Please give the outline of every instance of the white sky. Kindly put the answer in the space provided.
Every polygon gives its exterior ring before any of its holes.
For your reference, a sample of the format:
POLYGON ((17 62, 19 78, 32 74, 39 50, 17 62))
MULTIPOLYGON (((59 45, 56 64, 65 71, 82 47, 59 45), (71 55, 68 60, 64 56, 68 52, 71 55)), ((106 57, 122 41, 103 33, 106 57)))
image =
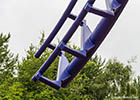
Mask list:
MULTIPOLYGON (((0 0, 0 32, 2 32, 6 34, 10 32, 12 36, 10 42, 10 48, 14 54, 19 53, 22 58, 25 54, 25 49, 27 50, 30 44, 32 43, 36 45, 38 44, 41 31, 45 31, 46 38, 48 35, 52 30, 63 13, 68 4, 70 0, 0 0)), ((133 68, 136 72, 137 75, 140 75, 140 38, 140 29, 139 31, 140 24, 139 26, 140 20, 140 0, 129 0, 127 7, 125 9, 117 22, 114 26, 112 30, 107 37, 100 47, 97 51, 97 54, 102 56, 104 58, 110 58, 117 57, 119 61, 126 62, 133 57, 137 56, 136 62, 137 63, 133 64, 133 68)), ((97 23, 100 18, 94 15, 90 14, 85 18, 87 19, 87 23, 93 32, 93 29, 97 23)), ((63 28, 59 33, 60 34, 56 37, 60 39, 61 39, 64 34, 66 33, 68 28, 69 28, 73 21, 69 20, 68 20, 63 28)), ((81 9, 87 0, 78 0, 77 4, 73 11, 73 13, 78 15, 81 9)), ((76 44, 79 45, 80 37, 80 31, 77 31, 73 37, 74 37, 71 41, 76 44)), ((104 9, 104 1, 102 0, 95 0, 97 1, 95 5, 96 7, 104 9)))

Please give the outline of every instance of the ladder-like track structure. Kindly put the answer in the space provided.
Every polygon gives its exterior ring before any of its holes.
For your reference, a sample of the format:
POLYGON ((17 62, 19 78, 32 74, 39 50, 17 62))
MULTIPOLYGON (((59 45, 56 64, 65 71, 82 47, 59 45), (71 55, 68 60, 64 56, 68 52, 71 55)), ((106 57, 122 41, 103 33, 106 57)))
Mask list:
POLYGON ((103 41, 113 26, 123 10, 126 5, 128 1, 129 0, 106 0, 107 11, 104 11, 93 7, 95 0, 88 0, 78 16, 71 14, 71 12, 75 5, 78 0, 71 0, 63 15, 60 19, 59 21, 44 43, 35 55, 36 58, 39 58, 43 52, 44 52, 47 47, 53 50, 54 50, 52 54, 50 56, 42 66, 36 73, 33 77, 32 80, 36 81, 38 80, 56 89, 58 89, 62 87, 66 87, 66 86, 78 73, 84 66, 87 62, 92 56, 103 41), (82 41, 82 46, 81 50, 77 51, 78 50, 74 50, 67 46, 67 44, 70 39, 79 26, 84 27, 84 25, 87 31, 83 32, 84 38, 85 36, 87 37, 83 40, 82 41), (54 38, 63 25, 67 18, 74 20, 74 22, 63 38, 57 46, 52 45, 51 42, 54 38), (85 17, 88 13, 92 13, 98 15, 102 17, 101 21, 99 23, 93 32, 90 32, 89 28, 85 25, 84 19, 85 17), (60 58, 57 75, 57 79, 55 80, 51 80, 43 76, 43 74, 50 66, 56 58, 58 56, 60 56, 60 58), (66 52, 71 54, 76 57, 69 63, 67 59, 64 54, 64 52, 66 52))

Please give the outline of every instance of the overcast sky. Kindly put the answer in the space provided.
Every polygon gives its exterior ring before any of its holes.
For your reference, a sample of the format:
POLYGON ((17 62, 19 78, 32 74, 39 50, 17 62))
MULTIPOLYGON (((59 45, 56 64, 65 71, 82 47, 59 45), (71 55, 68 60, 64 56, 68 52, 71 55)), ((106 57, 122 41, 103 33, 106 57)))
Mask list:
MULTIPOLYGON (((10 48, 15 54, 19 52, 21 58, 26 55, 24 51, 28 49, 30 44, 32 43, 35 45, 37 45, 39 41, 40 33, 41 31, 45 31, 46 38, 56 24, 59 19, 70 1, 71 0, 0 0, 0 32, 2 32, 6 34, 10 32, 12 36, 10 40, 10 48)), ((140 21, 140 0, 129 0, 129 2, 127 6, 121 15, 119 19, 112 29, 111 31, 105 40, 97 51, 97 54, 102 56, 103 58, 107 58, 107 59, 115 57, 117 57, 120 61, 125 63, 132 58, 136 56, 137 57, 136 62, 137 63, 133 64, 133 68, 136 72, 137 75, 140 75, 140 21)), ((91 29, 93 32, 93 30, 100 18, 94 15, 90 14, 85 18, 87 21, 87 23, 91 29)), ((61 40, 62 36, 66 33, 68 28, 69 28, 73 21, 69 20, 68 20, 63 28, 59 33, 60 34, 56 37, 61 40)), ((74 14, 78 15, 79 12, 87 0, 78 0, 77 4, 73 11, 74 14)), ((75 34, 72 39, 71 41, 79 46, 80 40, 80 28, 75 34)), ((104 1, 105 0, 95 0, 97 1, 95 5, 97 7, 103 9, 105 8, 104 1)))

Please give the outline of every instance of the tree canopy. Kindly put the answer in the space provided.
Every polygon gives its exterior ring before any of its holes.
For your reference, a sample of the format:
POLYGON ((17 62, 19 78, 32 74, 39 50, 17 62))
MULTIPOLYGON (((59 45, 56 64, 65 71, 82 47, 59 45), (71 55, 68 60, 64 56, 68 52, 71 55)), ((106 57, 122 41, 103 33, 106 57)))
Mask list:
MULTIPOLYGON (((33 44, 30 45, 29 50, 26 51, 26 58, 25 56, 19 64, 18 57, 11 53, 9 49, 8 48, 8 42, 11 34, 5 35, 1 33, 0 36, 0 80, 0 100, 116 100, 110 98, 115 97, 120 97, 124 96, 129 97, 139 97, 140 99, 140 77, 133 78, 133 74, 132 67, 131 65, 126 65, 122 63, 115 59, 111 59, 107 61, 101 58, 100 56, 96 55, 90 59, 84 67, 76 77, 66 88, 61 88, 63 89, 56 90, 40 82, 36 82, 36 83, 31 80, 32 77, 36 72, 49 56, 52 52, 50 49, 47 49, 39 59, 37 59, 33 56, 43 42, 44 40, 44 34, 42 34, 42 38, 41 38, 38 46, 34 46, 33 44)), ((56 77, 57 69, 59 58, 58 56, 57 58, 51 66, 45 73, 45 77, 46 76, 51 79, 55 79, 56 77)), ((70 62, 73 58, 73 56, 66 53, 67 54, 65 54, 68 58, 70 62)), ((71 46, 71 48, 78 49, 80 49, 79 48, 75 46, 71 46)))

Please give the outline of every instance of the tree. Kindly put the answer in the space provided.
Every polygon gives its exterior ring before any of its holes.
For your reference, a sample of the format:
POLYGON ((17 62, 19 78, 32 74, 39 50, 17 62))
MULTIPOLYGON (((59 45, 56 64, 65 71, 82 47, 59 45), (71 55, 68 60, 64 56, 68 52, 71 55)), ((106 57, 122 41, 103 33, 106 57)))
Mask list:
MULTIPOLYGON (((131 80, 132 73, 131 66, 125 65, 121 63, 115 59, 107 61, 107 62, 100 57, 96 55, 90 59, 81 71, 67 87, 57 90, 53 89, 45 84, 38 81, 36 83, 31 80, 32 77, 40 67, 46 60, 49 57, 53 50, 47 49, 46 50, 39 59, 35 59, 34 55, 44 40, 44 34, 42 34, 42 37, 39 43, 39 46, 35 46, 31 44, 31 45, 27 51, 27 54, 17 66, 16 61, 17 61, 13 56, 11 57, 10 58, 9 54, 11 52, 6 50, 2 52, 9 52, 7 56, 8 57, 9 57, 7 61, 3 62, 3 65, 8 64, 13 61, 16 62, 9 65, 13 65, 9 67, 5 66, 1 67, 2 70, 0 75, 8 75, 4 72, 10 73, 7 77, 9 78, 2 80, 3 84, 1 85, 0 86, 0 99, 5 100, 9 99, 14 100, 20 100, 24 99, 25 100, 103 100, 110 97, 115 96, 124 96, 128 94, 126 91, 127 91, 129 86, 128 85, 131 80), (16 75, 14 74, 15 70, 17 70, 17 74, 16 75), (9 79, 13 79, 10 82, 9 79), (11 69, 13 70, 8 70, 11 69)), ((56 77, 57 69, 59 58, 58 56, 54 62, 53 62, 51 66, 43 75, 48 77, 50 79, 55 79, 56 77)), ((67 53, 65 54, 70 62, 73 58, 73 56, 67 53)), ((71 48, 78 49, 80 49, 76 46, 71 46, 71 48)), ((7 45, 9 44, 5 44, 3 45, 7 45)), ((135 85, 133 86, 137 86, 139 85, 135 85)), ((133 93, 135 92, 134 90, 133 93)))
POLYGON ((133 75, 132 71, 132 67, 129 65, 125 65, 122 63, 121 63, 115 59, 111 60, 109 60, 105 66, 104 73, 111 88, 110 91, 111 96, 124 96, 126 95, 127 87, 127 86, 132 79, 132 73, 133 75))
MULTIPOLYGON (((32 45, 31 45, 27 51, 27 55, 18 66, 18 82, 22 83, 26 89, 25 94, 23 95, 25 95, 24 99, 32 99, 39 100, 37 99, 46 100, 48 97, 48 100, 53 99, 51 100, 55 100, 55 98, 65 100, 70 100, 79 99, 80 100, 85 98, 85 100, 88 98, 89 99, 93 98, 94 99, 93 93, 96 93, 93 88, 94 88, 92 85, 97 75, 101 74, 101 66, 105 63, 100 60, 102 59, 97 56, 90 60, 84 68, 74 80, 69 84, 67 88, 58 90, 58 91, 55 90, 40 82, 34 83, 35 82, 31 81, 31 78, 39 68, 42 65, 52 52, 50 49, 46 49, 46 50, 41 57, 41 58, 38 59, 34 58, 34 55, 38 48, 32 45)), ((59 58, 57 56, 57 58, 51 66, 44 74, 46 76, 51 79, 55 79, 56 77, 58 62, 59 58)), ((66 53, 66 55, 70 61, 72 60, 73 56, 66 53)), ((39 44, 41 45, 44 39, 44 35, 42 33, 42 37, 41 40, 39 44)), ((76 46, 72 46, 71 48, 78 49, 76 46)))
POLYGON ((137 84, 138 94, 139 100, 140 98, 140 76, 138 76, 138 80, 137 84))
POLYGON ((132 89, 131 87, 131 95, 136 96, 140 99, 140 76, 137 76, 137 79, 136 77, 131 85, 132 89))
MULTIPOLYGON (((130 82, 132 74, 131 66, 125 65, 116 60, 117 59, 109 60, 105 65, 105 60, 102 60, 101 57, 97 56, 97 55, 90 59, 81 71, 67 87, 68 88, 61 89, 57 91, 44 84, 40 82, 35 83, 31 81, 31 77, 34 75, 41 65, 42 65, 52 52, 52 50, 48 49, 47 49, 39 59, 34 58, 34 55, 38 48, 38 47, 31 45, 27 51, 27 55, 18 66, 18 82, 21 82, 24 86, 24 88, 26 88, 24 99, 26 100, 31 99, 36 100, 40 99, 41 100, 57 100, 58 98, 64 100, 73 100, 77 99, 82 100, 103 100, 108 97, 115 96, 122 96, 126 95, 126 88, 128 83, 130 82)), ((56 77, 58 62, 59 58, 57 57, 55 61, 53 62, 51 66, 44 74, 46 76, 50 79, 55 79, 56 77)), ((73 56, 66 53, 66 55, 70 62, 73 58, 73 56)), ((42 43, 43 43, 44 39, 44 34, 42 34, 42 39, 41 37, 39 48, 42 43)), ((80 49, 75 46, 71 46, 71 48, 78 49, 80 49)))
POLYGON ((6 35, 5 35, 1 33, 0 36, 0 93, 1 91, 0 96, 0 98, 3 98, 8 95, 6 93, 5 91, 8 91, 8 88, 7 87, 12 85, 13 82, 15 78, 13 77, 16 75, 17 61, 18 57, 16 57, 18 56, 14 57, 14 54, 10 52, 9 48, 8 47, 8 43, 10 36, 10 34, 6 35))

